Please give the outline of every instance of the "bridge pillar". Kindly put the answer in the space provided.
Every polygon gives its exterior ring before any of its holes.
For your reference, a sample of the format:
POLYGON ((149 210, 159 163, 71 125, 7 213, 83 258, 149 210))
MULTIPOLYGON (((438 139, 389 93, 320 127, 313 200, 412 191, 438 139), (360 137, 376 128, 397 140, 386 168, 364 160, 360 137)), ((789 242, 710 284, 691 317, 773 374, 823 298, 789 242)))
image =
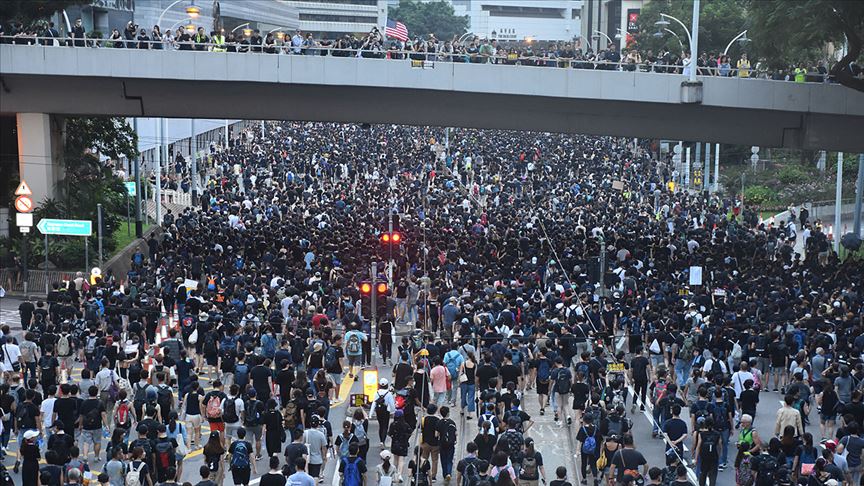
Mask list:
POLYGON ((55 197, 56 184, 63 176, 62 156, 63 152, 63 120, 44 113, 17 113, 16 118, 18 143, 19 171, 20 178, 26 181, 33 193, 33 199, 36 204, 42 203, 45 199, 55 197))

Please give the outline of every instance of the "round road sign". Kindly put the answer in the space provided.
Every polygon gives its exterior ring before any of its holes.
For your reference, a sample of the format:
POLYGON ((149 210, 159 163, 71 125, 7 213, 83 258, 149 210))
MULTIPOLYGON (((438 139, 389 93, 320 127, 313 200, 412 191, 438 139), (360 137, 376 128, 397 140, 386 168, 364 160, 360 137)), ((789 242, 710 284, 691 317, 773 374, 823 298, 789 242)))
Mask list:
POLYGON ((15 207, 17 211, 23 213, 29 213, 34 209, 32 200, 29 196, 23 195, 17 197, 15 201, 15 207))

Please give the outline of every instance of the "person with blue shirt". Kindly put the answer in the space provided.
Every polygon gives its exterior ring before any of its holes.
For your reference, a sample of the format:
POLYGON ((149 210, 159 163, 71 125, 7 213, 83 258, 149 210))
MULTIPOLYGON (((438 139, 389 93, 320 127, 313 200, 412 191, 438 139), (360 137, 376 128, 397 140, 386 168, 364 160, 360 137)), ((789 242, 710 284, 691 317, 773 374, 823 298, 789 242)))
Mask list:
POLYGON ((349 378, 354 378, 357 367, 362 367, 363 363, 363 343, 368 341, 368 336, 360 330, 358 325, 354 323, 351 330, 345 334, 345 350, 349 366, 349 378))

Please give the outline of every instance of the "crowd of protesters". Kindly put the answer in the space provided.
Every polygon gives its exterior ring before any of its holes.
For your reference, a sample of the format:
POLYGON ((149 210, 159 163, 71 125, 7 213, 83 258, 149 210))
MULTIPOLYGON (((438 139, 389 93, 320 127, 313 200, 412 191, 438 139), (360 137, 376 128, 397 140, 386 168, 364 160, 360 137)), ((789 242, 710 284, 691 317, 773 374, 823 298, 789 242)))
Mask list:
MULTIPOLYGON (((8 33, 0 30, 0 40, 7 43, 24 44, 61 45, 119 48, 225 52, 237 52, 398 59, 484 64, 491 64, 689 74, 690 53, 682 48, 680 53, 662 47, 658 52, 630 47, 619 51, 615 42, 597 50, 580 42, 563 42, 503 41, 475 36, 454 37, 449 40, 439 40, 433 35, 400 41, 386 38, 376 27, 365 36, 349 35, 329 39, 324 35, 317 37, 300 31, 263 33, 257 29, 246 29, 239 31, 207 31, 202 27, 192 29, 184 25, 173 31, 155 26, 151 29, 142 28, 130 20, 124 29, 114 29, 104 39, 89 37, 78 18, 67 38, 63 38, 51 22, 41 31, 26 30, 20 25, 13 24, 8 33)), ((745 53, 735 59, 723 53, 702 52, 697 60, 698 75, 779 80, 802 82, 830 82, 828 67, 823 59, 813 63, 800 62, 783 68, 769 67, 763 62, 751 62, 745 53)), ((849 67, 855 77, 863 75, 861 68, 855 65, 849 67)))
POLYGON ((547 475, 525 405, 530 400, 576 438, 582 483, 687 485, 688 466, 694 466, 700 484, 716 484, 717 471, 734 466, 738 485, 860 483, 864 442, 862 294, 864 264, 838 261, 819 222, 802 218, 768 225, 729 198, 664 189, 675 167, 648 147, 616 139, 537 133, 285 122, 242 131, 214 153, 198 204, 178 214, 167 213, 161 227, 132 258, 128 276, 84 276, 54 285, 45 302, 21 303, 22 336, 3 328, 2 447, 16 433, 24 484, 72 485, 91 470, 111 486, 170 485, 200 475, 200 486, 220 485, 230 471, 234 484, 247 485, 266 454, 265 486, 321 483, 327 461, 336 461, 342 485, 360 486, 365 476, 384 486, 401 481, 421 486, 455 477, 459 486, 568 485, 565 467, 547 475), (331 424, 328 417, 340 385, 371 363, 394 367, 368 408, 352 409, 343 423, 331 424), (636 407, 651 410, 655 438, 666 440, 666 464, 650 467, 631 434, 636 407), (784 404, 777 412, 774 436, 761 438, 753 428, 759 401, 779 390, 784 404), (374 326, 370 301, 358 291, 373 262, 391 288, 379 300, 374 326), (184 454, 201 447, 205 463, 198 472, 182 471, 184 454), (380 236, 392 226, 403 236, 399 245, 382 245, 380 236), (806 253, 795 253, 794 234, 807 232, 806 253), (476 437, 456 436, 467 420, 478 425, 476 437), (602 252, 607 266, 600 288, 597 256, 602 252), (365 466, 370 451, 382 459, 373 471, 365 466), (701 284, 689 285, 693 268, 701 268, 701 284))

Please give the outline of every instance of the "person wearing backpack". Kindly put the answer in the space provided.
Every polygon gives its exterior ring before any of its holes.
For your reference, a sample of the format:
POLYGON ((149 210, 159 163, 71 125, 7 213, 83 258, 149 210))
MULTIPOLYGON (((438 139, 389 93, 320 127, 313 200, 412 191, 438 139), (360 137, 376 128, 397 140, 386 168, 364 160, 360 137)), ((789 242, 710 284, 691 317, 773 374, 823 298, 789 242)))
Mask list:
POLYGON ((341 335, 335 335, 330 346, 327 347, 324 353, 323 364, 326 371, 331 377, 337 388, 341 386, 343 369, 344 363, 345 353, 342 347, 343 340, 341 335))
POLYGON ((112 411, 112 419, 115 429, 122 429, 124 432, 124 437, 128 439, 129 434, 135 420, 133 404, 128 400, 126 390, 120 390, 117 399, 117 401, 112 411))
POLYGON ((256 461, 252 460, 253 447, 251 443, 245 440, 246 434, 246 430, 241 427, 236 432, 237 440, 233 441, 228 449, 230 469, 232 474, 234 484, 239 485, 248 486, 252 473, 257 474, 256 461))
POLYGON ((717 388, 714 393, 714 402, 711 403, 708 410, 711 416, 714 428, 720 434, 721 449, 718 468, 721 472, 727 467, 728 451, 728 443, 731 430, 734 428, 733 421, 733 411, 729 408, 724 396, 723 389, 717 388))
POLYGON ((450 409, 446 406, 442 406, 439 410, 440 418, 438 422, 438 436, 440 437, 439 446, 439 452, 442 474, 446 481, 450 481, 453 469, 453 462, 455 454, 457 438, 457 428, 455 422, 449 417, 450 413, 450 409))
POLYGON ((544 348, 541 348, 539 357, 536 363, 536 386, 540 408, 540 415, 545 415, 545 409, 549 401, 550 385, 550 379, 553 366, 553 362, 547 356, 548 351, 544 348))
POLYGON ((89 398, 81 403, 79 411, 81 417, 80 430, 81 430, 79 440, 81 444, 82 457, 86 459, 91 445, 92 445, 95 459, 98 462, 101 448, 102 434, 103 427, 107 429, 106 409, 98 397, 99 390, 97 386, 91 385, 88 391, 89 398))
POLYGON ((715 429, 715 425, 712 418, 708 416, 700 425, 696 437, 693 454, 694 461, 697 465, 700 485, 704 485, 709 481, 711 486, 715 486, 717 478, 720 454, 720 434, 715 429))
POLYGON ((177 467, 176 447, 174 440, 167 437, 167 427, 163 424, 159 424, 158 429, 158 437, 153 443, 153 450, 155 457, 155 466, 157 481, 162 482, 169 480, 169 470, 177 467))
POLYGON ((220 432, 220 441, 224 441, 225 423, 223 419, 223 402, 227 400, 227 396, 223 391, 223 384, 218 379, 212 383, 214 389, 202 397, 199 407, 208 422, 211 432, 220 432))
POLYGON ((350 443, 347 456, 340 459, 339 467, 340 481, 341 486, 364 486, 367 469, 365 462, 358 456, 359 446, 357 443, 350 443))
POLYGON ((390 420, 395 410, 395 399, 389 388, 389 381, 385 378, 379 379, 379 387, 374 398, 372 408, 372 412, 375 416, 378 423, 379 440, 383 447, 385 445, 388 434, 390 420))
POLYGON ((127 472, 125 476, 125 486, 152 486, 153 482, 151 478, 151 470, 146 457, 144 448, 140 447, 131 447, 131 460, 128 464, 127 472))
POLYGON ((240 387, 236 384, 232 384, 229 390, 229 395, 222 403, 222 419, 225 425, 225 440, 229 439, 236 434, 241 425, 241 417, 244 411, 244 405, 243 401, 240 397, 240 387))
POLYGON ((247 434, 251 434, 250 439, 253 439, 255 443, 255 454, 256 461, 262 459, 261 448, 261 443, 263 428, 262 416, 263 416, 265 409, 264 403, 256 398, 258 394, 254 388, 250 388, 247 393, 247 399, 244 404, 242 422, 247 434))
POLYGON ((526 438, 524 443, 525 445, 525 450, 522 456, 521 466, 519 469, 519 484, 525 486, 538 486, 540 479, 546 484, 546 477, 542 454, 535 449, 535 441, 531 438, 526 438))
POLYGON ((354 378, 357 368, 363 366, 363 342, 368 341, 368 336, 360 330, 360 326, 358 325, 345 334, 345 352, 348 359, 349 372, 348 379, 354 378))
POLYGON ((234 384, 238 385, 240 390, 244 390, 249 383, 250 379, 250 366, 246 363, 245 354, 241 353, 237 356, 233 371, 234 380, 234 384))
POLYGON ((464 458, 460 460, 456 467, 457 472, 456 481, 456 486, 477 486, 480 481, 481 470, 480 465, 480 460, 477 456, 478 446, 473 442, 469 442, 466 446, 466 450, 467 454, 464 458))
POLYGON ((599 429, 594 423, 594 419, 593 415, 584 415, 582 425, 577 433, 576 440, 580 443, 581 461, 580 469, 581 471, 581 477, 587 480, 589 467, 593 478, 595 486, 599 484, 600 478, 597 468, 597 459, 599 456, 600 446, 603 442, 599 429))
POLYGON ((560 419, 564 419, 567 425, 572 424, 572 418, 569 413, 569 400, 572 383, 572 374, 570 368, 564 366, 564 361, 562 357, 558 356, 555 360, 555 368, 552 373, 552 383, 554 383, 554 390, 550 391, 557 396, 554 413, 554 419, 557 424, 560 419))
POLYGON ((157 398, 157 402, 161 413, 160 417, 162 424, 167 424, 170 413, 174 408, 174 403, 175 401, 172 388, 166 383, 166 376, 164 372, 156 373, 157 386, 156 384, 157 398))

